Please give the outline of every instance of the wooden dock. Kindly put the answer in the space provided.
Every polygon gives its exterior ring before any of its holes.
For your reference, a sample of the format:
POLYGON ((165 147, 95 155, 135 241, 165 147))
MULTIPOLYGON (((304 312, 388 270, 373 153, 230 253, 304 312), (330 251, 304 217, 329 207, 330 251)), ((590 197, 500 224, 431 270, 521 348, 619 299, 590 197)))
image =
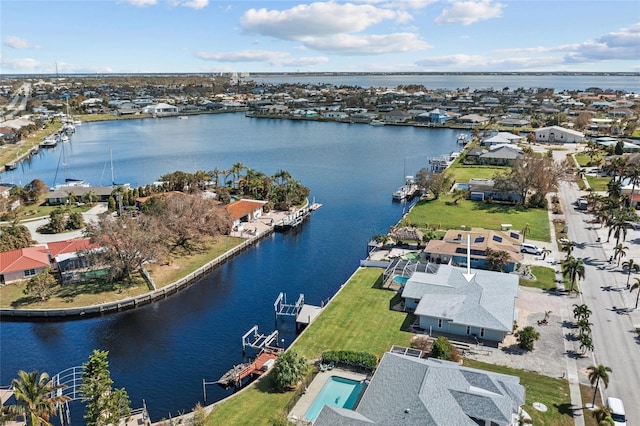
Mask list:
POLYGON ((242 386, 242 381, 247 378, 252 377, 259 376, 267 372, 275 363, 278 357, 278 352, 271 350, 264 350, 251 364, 243 364, 237 365, 223 375, 217 382, 219 384, 223 386, 228 387, 232 385, 238 388, 242 386))

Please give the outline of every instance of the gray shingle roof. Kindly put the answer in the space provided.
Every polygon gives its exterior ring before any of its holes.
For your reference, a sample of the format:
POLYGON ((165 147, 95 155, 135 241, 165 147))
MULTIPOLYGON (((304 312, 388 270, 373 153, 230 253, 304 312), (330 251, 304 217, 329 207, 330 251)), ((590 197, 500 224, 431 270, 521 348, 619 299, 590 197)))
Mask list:
POLYGON ((511 331, 515 313, 515 301, 518 291, 518 279, 517 275, 481 270, 471 270, 476 276, 468 283, 463 275, 467 269, 454 267, 442 264, 436 273, 430 273, 414 272, 405 285, 402 294, 402 298, 421 299, 414 314, 452 320, 453 323, 504 331, 511 331))
POLYGON ((510 425, 512 416, 524 402, 525 391, 519 382, 519 378, 460 366, 455 363, 431 359, 423 359, 392 353, 385 353, 372 379, 355 411, 358 415, 347 412, 348 410, 324 407, 313 425, 318 426, 341 424, 358 426, 367 424, 396 425, 418 424, 423 425, 477 425, 470 417, 492 421, 499 425, 510 425))

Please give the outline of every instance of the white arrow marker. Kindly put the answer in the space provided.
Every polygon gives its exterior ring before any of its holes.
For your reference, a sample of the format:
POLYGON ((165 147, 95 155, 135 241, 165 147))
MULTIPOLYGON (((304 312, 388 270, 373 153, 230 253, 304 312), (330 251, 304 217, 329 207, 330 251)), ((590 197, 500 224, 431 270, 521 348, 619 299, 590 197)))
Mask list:
POLYGON ((470 262, 471 258, 470 255, 471 247, 470 238, 470 234, 468 234, 467 237, 467 273, 463 275, 467 282, 469 282, 473 279, 475 275, 470 272, 470 262))

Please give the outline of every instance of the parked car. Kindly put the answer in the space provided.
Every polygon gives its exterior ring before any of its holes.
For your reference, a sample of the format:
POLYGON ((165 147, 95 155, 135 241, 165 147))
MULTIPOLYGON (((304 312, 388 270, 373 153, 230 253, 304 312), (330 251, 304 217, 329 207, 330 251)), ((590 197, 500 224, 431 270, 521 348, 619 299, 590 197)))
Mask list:
POLYGON ((625 411, 623 403, 620 399, 612 397, 607 397, 606 404, 609 409, 615 426, 627 426, 625 411))
POLYGON ((541 255, 542 254, 542 250, 533 244, 523 243, 521 245, 521 252, 537 255, 541 255))

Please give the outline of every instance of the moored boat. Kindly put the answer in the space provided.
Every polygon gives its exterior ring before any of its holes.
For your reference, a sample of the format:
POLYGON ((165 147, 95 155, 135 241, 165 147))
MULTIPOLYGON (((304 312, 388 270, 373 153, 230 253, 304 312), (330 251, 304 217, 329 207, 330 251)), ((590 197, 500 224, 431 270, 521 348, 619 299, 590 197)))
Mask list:
POLYGON ((413 176, 406 176, 405 180, 405 184, 392 194, 392 201, 402 201, 411 199, 417 195, 419 191, 419 186, 415 182, 413 176))
POLYGON ((385 122, 380 120, 375 119, 368 123, 372 126, 384 126, 385 124, 385 122))

